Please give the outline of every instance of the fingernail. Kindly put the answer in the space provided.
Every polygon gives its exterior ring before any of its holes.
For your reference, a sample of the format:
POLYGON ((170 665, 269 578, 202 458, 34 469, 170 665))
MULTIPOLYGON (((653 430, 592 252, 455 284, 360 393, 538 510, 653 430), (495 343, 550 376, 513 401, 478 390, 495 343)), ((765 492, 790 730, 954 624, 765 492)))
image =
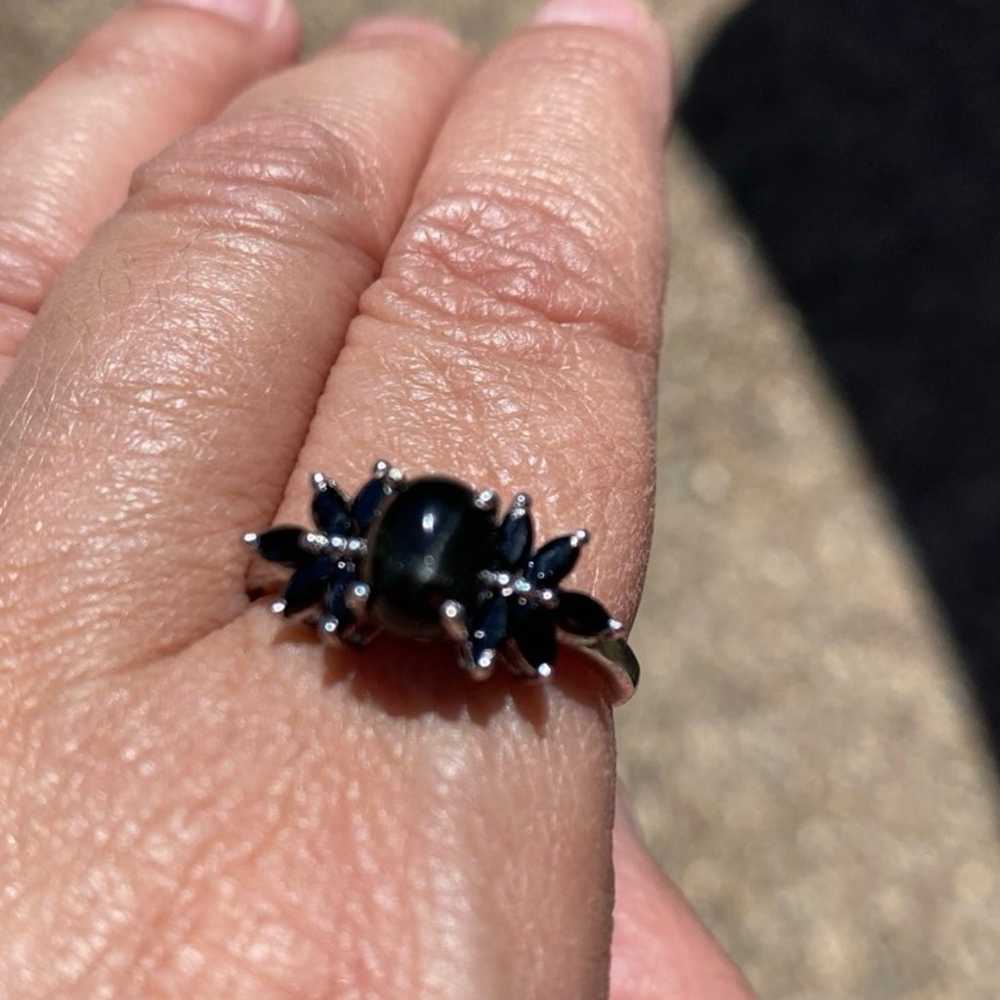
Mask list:
POLYGON ((646 6, 636 0, 547 0, 535 14, 534 24, 564 24, 587 25, 614 29, 633 35, 643 35, 655 28, 655 22, 646 6))
POLYGON ((667 118, 670 99, 670 56, 665 30, 641 0, 547 0, 536 12, 532 23, 536 25, 557 25, 598 27, 620 32, 645 46, 647 70, 645 82, 648 102, 661 125, 667 118))
POLYGON ((427 19, 402 15, 387 15, 367 18, 358 21, 351 25, 344 37, 353 38, 388 36, 406 36, 447 43, 457 47, 462 44, 459 38, 446 26, 435 21, 427 19))
POLYGON ((212 13, 245 26, 266 30, 274 27, 289 8, 288 0, 144 0, 146 6, 170 6, 196 10, 212 13))

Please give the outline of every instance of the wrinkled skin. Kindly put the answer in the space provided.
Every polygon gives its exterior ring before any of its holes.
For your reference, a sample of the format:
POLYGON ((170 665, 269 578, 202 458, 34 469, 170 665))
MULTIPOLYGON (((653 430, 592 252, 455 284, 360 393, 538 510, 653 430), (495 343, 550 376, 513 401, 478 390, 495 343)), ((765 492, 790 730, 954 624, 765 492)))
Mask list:
POLYGON ((475 687, 455 669, 452 650, 382 642, 364 654, 330 651, 247 600, 243 531, 303 517, 309 470, 323 469, 355 489, 374 456, 535 497, 542 536, 586 524, 595 539, 573 580, 629 620, 637 602, 650 534, 654 456, 651 418, 663 275, 660 147, 666 121, 667 53, 658 29, 624 0, 570 25, 555 5, 477 64, 443 28, 400 18, 362 23, 307 64, 292 65, 298 30, 293 11, 242 25, 205 12, 145 3, 121 13, 91 36, 0 125, 0 650, 0 992, 20 1000, 61 997, 602 998, 618 1000, 749 997, 747 987, 641 848, 626 819, 615 824, 612 717, 598 679, 566 656, 551 687, 522 687, 505 675, 475 687))

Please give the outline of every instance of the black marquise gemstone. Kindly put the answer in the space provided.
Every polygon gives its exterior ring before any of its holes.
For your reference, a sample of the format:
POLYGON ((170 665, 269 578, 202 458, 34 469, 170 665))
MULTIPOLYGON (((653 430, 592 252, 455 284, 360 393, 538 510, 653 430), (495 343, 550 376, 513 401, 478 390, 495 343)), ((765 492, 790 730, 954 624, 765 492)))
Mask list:
POLYGON ((356 523, 358 532, 362 536, 366 535, 385 498, 384 480, 380 478, 371 478, 356 495, 351 507, 351 513, 356 523))
POLYGON ((586 594, 572 591, 561 591, 559 597, 559 605, 557 609, 557 624, 566 632, 587 637, 593 637, 608 631, 610 627, 611 617, 601 604, 586 594))
POLYGON ((327 483, 324 489, 318 490, 314 495, 312 505, 312 513, 314 522, 319 530, 328 535, 335 535, 344 536, 352 533, 353 524, 346 500, 337 487, 331 483, 327 483))
POLYGON ((314 557, 310 563, 296 570, 288 581, 283 596, 286 606, 284 611, 285 617, 290 617, 320 602, 323 598, 327 585, 336 572, 336 565, 333 560, 326 557, 314 557))
POLYGON ((536 584, 540 586, 555 586, 575 568, 580 551, 579 540, 574 536, 562 536, 547 543, 538 550, 530 564, 530 572, 536 584))
POLYGON ((337 620, 340 629, 347 629, 355 623, 355 616, 346 605, 346 599, 349 588, 354 582, 356 577, 353 567, 348 563, 340 561, 337 565, 323 597, 323 611, 325 615, 331 616, 337 620))
POLYGON ((473 493, 467 486, 449 479, 430 477, 413 481, 405 490, 387 499, 373 527, 369 555, 365 562, 364 577, 372 590, 372 613, 381 624, 394 633, 415 638, 430 638, 441 634, 440 609, 443 602, 452 599, 472 609, 479 589, 478 573, 491 562, 496 530, 491 515, 475 506, 473 493))
POLYGON ((551 611, 539 606, 517 602, 511 609, 511 630, 520 652, 529 665, 536 669, 544 664, 552 666, 556 658, 557 646, 555 619, 551 611))
POLYGON ((313 554, 303 549, 300 543, 305 533, 301 528, 292 526, 278 526, 259 535, 255 544, 258 552, 264 559, 293 569, 309 564, 315 558, 313 554))
POLYGON ((533 544, 533 523, 529 512, 523 508, 516 508, 505 516, 498 529, 497 542, 498 558, 505 569, 521 569, 529 557, 533 544))
POLYGON ((508 599, 500 595, 494 595, 486 600, 478 610, 474 619, 471 623, 470 639, 472 659, 477 662, 481 655, 488 651, 498 649, 508 636, 508 599))

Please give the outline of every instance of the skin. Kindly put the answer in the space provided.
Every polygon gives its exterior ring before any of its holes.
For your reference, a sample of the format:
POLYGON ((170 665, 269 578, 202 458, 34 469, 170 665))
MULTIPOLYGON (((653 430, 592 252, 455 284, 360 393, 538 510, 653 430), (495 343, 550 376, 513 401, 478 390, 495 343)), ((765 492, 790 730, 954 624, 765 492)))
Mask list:
POLYGON ((455 669, 452 649, 384 641, 362 654, 329 650, 249 601, 243 531, 304 518, 307 471, 324 470, 353 490, 375 457, 535 497, 541 538, 586 525, 594 538, 572 581, 629 621, 638 600, 652 517, 654 381, 664 269, 660 150, 667 121, 667 50, 660 30, 631 2, 594 2, 548 8, 479 63, 442 27, 399 17, 360 23, 309 63, 292 66, 298 26, 291 8, 269 6, 244 23, 184 7, 144 4, 116 15, 0 123, 0 643, 0 984, 14 997, 447 998, 749 998, 750 990, 645 852, 615 797, 613 721, 600 680, 565 653, 549 687, 524 687, 503 673, 477 686, 455 669))

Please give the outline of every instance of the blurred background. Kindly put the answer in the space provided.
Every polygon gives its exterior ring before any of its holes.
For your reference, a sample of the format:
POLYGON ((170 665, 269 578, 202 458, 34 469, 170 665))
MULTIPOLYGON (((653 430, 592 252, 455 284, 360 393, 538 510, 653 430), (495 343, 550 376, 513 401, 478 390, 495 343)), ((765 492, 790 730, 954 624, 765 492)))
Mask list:
MULTIPOLYGON (((620 713, 621 769, 649 844, 764 997, 780 1000, 995 1000, 1000 994, 1000 841, 997 836, 1000 739, 1000 297, 1000 7, 994 0, 665 0, 655 5, 672 30, 681 112, 667 155, 673 258, 661 379, 659 499, 654 553, 635 639, 646 668, 642 695, 620 713)), ((0 11, 0 107, 7 107, 84 30, 116 6, 105 0, 3 0, 0 11)), ((448 0, 397 3, 300 0, 310 50, 358 15, 391 9, 433 14, 487 47, 530 11, 531 3, 448 0)))

